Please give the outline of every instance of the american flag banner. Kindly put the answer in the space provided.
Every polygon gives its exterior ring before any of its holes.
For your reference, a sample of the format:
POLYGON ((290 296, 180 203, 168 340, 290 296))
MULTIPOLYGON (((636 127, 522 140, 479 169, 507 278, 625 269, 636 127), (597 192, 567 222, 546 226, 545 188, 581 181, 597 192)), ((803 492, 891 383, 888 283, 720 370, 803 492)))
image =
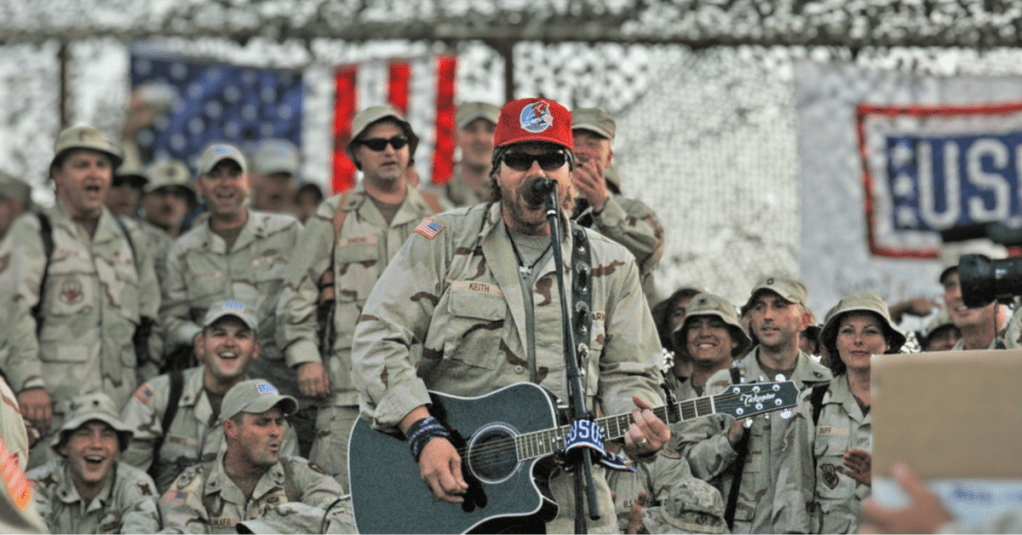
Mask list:
POLYGON ((403 112, 420 139, 415 158, 421 181, 444 185, 453 175, 456 140, 455 105, 456 55, 433 55, 372 60, 336 66, 315 65, 305 69, 269 69, 133 52, 130 77, 133 88, 143 88, 149 99, 166 103, 167 110, 137 136, 144 163, 171 158, 181 159, 195 169, 199 154, 211 142, 229 142, 250 154, 260 139, 284 138, 303 148, 303 174, 313 176, 334 193, 349 189, 357 182, 357 170, 343 150, 351 135, 351 121, 355 113, 369 106, 390 103, 403 112), (328 98, 331 118, 320 117, 323 98, 328 98))
POLYGON ((420 140, 415 157, 421 180, 427 183, 446 184, 453 175, 453 162, 456 143, 455 106, 455 85, 457 61, 454 55, 432 55, 415 58, 379 60, 337 67, 335 78, 336 86, 333 129, 334 148, 333 155, 333 188, 336 193, 351 188, 356 182, 357 170, 346 154, 345 147, 351 138, 351 120, 358 111, 374 105, 391 104, 405 115, 420 140))
POLYGON ((229 142, 249 154, 255 141, 270 138, 284 138, 301 147, 304 89, 302 71, 255 68, 222 63, 204 62, 182 58, 164 58, 133 55, 131 59, 131 81, 133 89, 141 87, 150 92, 149 99, 161 100, 170 106, 167 112, 157 117, 153 125, 139 132, 138 141, 144 163, 172 158, 187 162, 193 170, 203 149, 211 142, 229 142))
POLYGON ((891 303, 912 297, 938 297, 943 294, 937 278, 942 268, 940 231, 969 224, 1003 220, 1022 213, 1022 99, 1022 76, 943 76, 865 69, 850 65, 806 61, 795 64, 795 86, 801 190, 800 279, 807 285, 811 308, 820 316, 846 294, 864 291, 876 292, 891 303))

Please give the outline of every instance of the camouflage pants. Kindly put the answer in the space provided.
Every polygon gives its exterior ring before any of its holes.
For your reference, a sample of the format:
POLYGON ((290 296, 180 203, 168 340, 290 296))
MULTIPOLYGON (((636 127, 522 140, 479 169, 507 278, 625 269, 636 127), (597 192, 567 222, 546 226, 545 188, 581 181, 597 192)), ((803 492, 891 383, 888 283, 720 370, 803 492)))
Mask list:
POLYGON ((359 410, 357 406, 320 406, 316 420, 316 437, 309 456, 309 460, 316 464, 338 481, 346 493, 350 493, 348 470, 348 449, 351 430, 359 417, 359 410))

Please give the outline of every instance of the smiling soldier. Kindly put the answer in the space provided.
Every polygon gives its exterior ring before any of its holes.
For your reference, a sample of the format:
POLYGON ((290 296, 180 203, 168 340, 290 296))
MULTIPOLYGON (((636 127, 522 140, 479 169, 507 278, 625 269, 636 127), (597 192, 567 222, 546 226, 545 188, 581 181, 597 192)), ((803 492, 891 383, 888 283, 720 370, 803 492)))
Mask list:
POLYGON ((33 483, 36 506, 52 533, 153 533, 161 527, 154 482, 143 471, 117 461, 118 455, 127 447, 132 431, 118 419, 114 403, 105 393, 95 393, 78 397, 71 404, 68 419, 50 444, 60 457, 25 474, 33 483))
MULTIPOLYGON (((123 421, 134 431, 134 436, 124 456, 124 461, 139 468, 147 469, 156 481, 160 494, 166 490, 183 469, 199 462, 214 459, 224 446, 221 407, 225 394, 236 384, 248 378, 247 373, 250 363, 260 356, 256 317, 250 307, 238 301, 228 300, 215 303, 207 310, 202 331, 196 338, 196 350, 204 364, 184 371, 162 375, 140 386, 122 412, 123 421)), ((295 452, 297 440, 294 429, 288 426, 283 447, 284 454, 295 452)))

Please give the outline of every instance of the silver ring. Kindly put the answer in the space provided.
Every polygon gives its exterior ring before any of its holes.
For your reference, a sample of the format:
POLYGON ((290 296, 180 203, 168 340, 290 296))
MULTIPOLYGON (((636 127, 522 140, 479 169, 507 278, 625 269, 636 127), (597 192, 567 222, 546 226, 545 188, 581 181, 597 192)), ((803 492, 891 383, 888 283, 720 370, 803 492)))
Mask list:
POLYGON ((649 443, 649 441, 648 439, 644 437, 639 443, 638 445, 640 446, 644 446, 649 443))

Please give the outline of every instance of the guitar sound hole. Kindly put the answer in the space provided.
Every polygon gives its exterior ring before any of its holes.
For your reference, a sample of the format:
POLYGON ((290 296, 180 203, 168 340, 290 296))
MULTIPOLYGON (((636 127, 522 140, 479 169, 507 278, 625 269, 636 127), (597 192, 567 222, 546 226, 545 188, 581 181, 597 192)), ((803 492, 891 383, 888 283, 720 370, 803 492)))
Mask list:
POLYGON ((469 442, 468 465, 472 473, 483 482, 493 484, 503 482, 513 475, 519 466, 514 443, 515 430, 503 424, 496 424, 480 430, 469 442))

